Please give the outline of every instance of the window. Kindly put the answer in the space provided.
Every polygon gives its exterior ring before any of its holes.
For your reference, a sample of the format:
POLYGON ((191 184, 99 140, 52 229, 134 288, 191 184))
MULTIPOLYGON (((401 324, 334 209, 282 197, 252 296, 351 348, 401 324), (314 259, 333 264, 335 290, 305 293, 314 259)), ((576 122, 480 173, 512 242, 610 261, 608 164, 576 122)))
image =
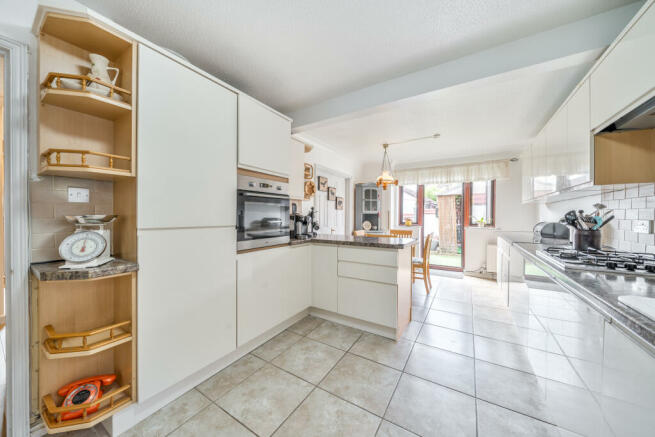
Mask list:
POLYGON ((422 212, 423 206, 422 202, 423 194, 423 186, 413 185, 407 185, 399 187, 399 224, 401 225, 405 223, 408 218, 412 224, 422 224, 422 212))
POLYGON ((470 195, 469 224, 478 226, 482 224, 485 226, 495 226, 495 180, 491 181, 480 181, 470 183, 470 195))

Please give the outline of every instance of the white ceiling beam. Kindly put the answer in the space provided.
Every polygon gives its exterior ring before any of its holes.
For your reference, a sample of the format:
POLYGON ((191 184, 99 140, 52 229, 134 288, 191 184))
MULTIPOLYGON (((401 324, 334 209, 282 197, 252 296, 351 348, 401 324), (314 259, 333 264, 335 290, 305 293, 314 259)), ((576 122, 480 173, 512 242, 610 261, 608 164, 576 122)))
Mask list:
POLYGON ((641 7, 643 0, 559 27, 482 51, 425 69, 350 92, 301 109, 289 114, 293 121, 293 132, 297 133, 362 112, 394 102, 469 82, 478 80, 566 57, 574 59, 576 54, 588 53, 602 49, 610 44, 641 7))

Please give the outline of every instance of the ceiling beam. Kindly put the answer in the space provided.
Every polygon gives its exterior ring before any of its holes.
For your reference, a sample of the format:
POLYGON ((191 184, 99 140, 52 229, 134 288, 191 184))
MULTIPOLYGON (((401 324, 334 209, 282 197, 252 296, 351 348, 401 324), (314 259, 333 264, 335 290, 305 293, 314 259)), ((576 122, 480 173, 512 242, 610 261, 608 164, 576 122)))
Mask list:
POLYGON ((559 27, 466 56, 425 69, 353 91, 298 110, 289 114, 293 120, 293 132, 297 133, 342 119, 355 113, 365 112, 374 108, 427 93, 486 78, 567 57, 571 59, 577 54, 594 52, 603 49, 611 43, 641 7, 643 0, 559 27))

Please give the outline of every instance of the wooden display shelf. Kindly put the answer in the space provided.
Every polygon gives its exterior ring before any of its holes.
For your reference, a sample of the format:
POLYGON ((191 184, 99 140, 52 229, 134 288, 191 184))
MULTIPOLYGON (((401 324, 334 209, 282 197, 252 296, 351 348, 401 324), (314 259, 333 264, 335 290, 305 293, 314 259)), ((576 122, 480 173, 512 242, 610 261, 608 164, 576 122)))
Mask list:
POLYGON ((43 342, 42 346, 44 353, 48 359, 56 359, 76 357, 92 355, 117 346, 132 340, 131 327, 131 322, 130 320, 82 332, 61 333, 57 333, 52 325, 48 325, 44 327, 46 337, 43 342))
MULTIPOLYGON (((114 168, 115 160, 131 162, 131 157, 87 150, 65 149, 50 148, 44 151, 41 155, 42 159, 45 163, 39 172, 45 174, 46 168, 51 171, 54 169, 82 169, 84 173, 106 174, 109 176, 116 176, 120 175, 127 176, 131 176, 131 169, 114 168), (94 156, 108 159, 108 166, 90 165, 87 160, 87 156, 94 156), (68 154, 79 155, 80 163, 66 163, 62 162, 62 154, 68 154), (55 156, 55 161, 51 160, 53 155, 55 156)), ((76 174, 80 175, 79 170, 76 174)), ((62 174, 60 172, 55 174, 62 174)))
POLYGON ((114 120, 126 114, 131 112, 132 108, 130 104, 107 97, 89 91, 49 88, 42 89, 41 103, 48 104, 106 119, 114 120))
POLYGON ((42 399, 41 416, 46 428, 48 434, 52 434, 89 428, 104 420, 108 417, 132 403, 132 398, 128 391, 131 387, 129 383, 120 387, 103 394, 101 398, 93 402, 83 405, 64 407, 58 407, 50 394, 45 395, 42 399), (65 412, 83 410, 83 415, 81 418, 63 421, 60 415, 65 412), (95 412, 91 414, 86 413, 87 409, 100 403, 99 409, 95 412))

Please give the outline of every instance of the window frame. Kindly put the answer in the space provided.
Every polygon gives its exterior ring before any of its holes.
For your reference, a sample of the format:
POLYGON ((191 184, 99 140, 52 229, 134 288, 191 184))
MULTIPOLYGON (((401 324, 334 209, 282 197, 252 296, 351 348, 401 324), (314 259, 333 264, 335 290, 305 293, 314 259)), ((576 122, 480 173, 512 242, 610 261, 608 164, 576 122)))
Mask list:
MULTIPOLYGON (((424 207, 423 203, 424 189, 424 185, 420 185, 416 184, 417 188, 416 200, 417 204, 416 213, 416 221, 412 221, 412 226, 423 226, 423 217, 424 207)), ((399 196, 398 194, 399 199, 398 203, 399 207, 398 212, 398 225, 405 225, 405 222, 403 218, 403 209, 404 195, 403 197, 404 187, 399 185, 399 196)))
MULTIPOLYGON (((496 224, 496 180, 494 179, 486 182, 490 188, 491 196, 491 203, 490 207, 491 213, 491 222, 485 223, 484 228, 495 228, 496 224)), ((471 213, 473 208, 473 194, 472 190, 473 182, 466 183, 467 196, 468 198, 466 206, 466 216, 468 217, 467 222, 469 227, 479 227, 478 223, 473 221, 473 217, 471 213)))

